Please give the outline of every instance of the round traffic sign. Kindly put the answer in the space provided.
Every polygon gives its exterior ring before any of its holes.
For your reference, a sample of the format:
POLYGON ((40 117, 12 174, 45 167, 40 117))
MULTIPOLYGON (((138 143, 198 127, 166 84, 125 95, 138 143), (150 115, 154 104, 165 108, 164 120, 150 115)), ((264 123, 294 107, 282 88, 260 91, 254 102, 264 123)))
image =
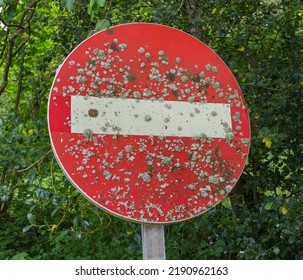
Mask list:
POLYGON ((201 214, 221 201, 234 187, 243 170, 249 150, 250 136, 250 127, 248 113, 240 88, 231 72, 217 54, 200 41, 190 35, 170 27, 156 24, 137 23, 117 26, 107 29, 92 36, 75 48, 65 60, 58 70, 51 89, 48 108, 48 121, 52 147, 59 164, 72 184, 97 206, 119 217, 142 223, 169 223, 185 220, 201 214))

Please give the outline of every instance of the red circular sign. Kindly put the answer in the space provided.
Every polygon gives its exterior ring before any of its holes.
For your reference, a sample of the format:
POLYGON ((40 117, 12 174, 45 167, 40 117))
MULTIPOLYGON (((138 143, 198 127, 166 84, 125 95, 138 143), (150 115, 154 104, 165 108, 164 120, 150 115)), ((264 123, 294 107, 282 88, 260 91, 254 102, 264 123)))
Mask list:
POLYGON ((249 117, 240 88, 231 72, 217 54, 197 39, 183 32, 161 25, 140 23, 116 26, 93 35, 75 48, 60 67, 53 83, 49 99, 48 114, 49 129, 53 150, 61 167, 70 181, 90 200, 99 207, 122 218, 143 223, 170 223, 185 220, 199 215, 218 203, 232 190, 243 170, 249 150, 250 136, 249 117))

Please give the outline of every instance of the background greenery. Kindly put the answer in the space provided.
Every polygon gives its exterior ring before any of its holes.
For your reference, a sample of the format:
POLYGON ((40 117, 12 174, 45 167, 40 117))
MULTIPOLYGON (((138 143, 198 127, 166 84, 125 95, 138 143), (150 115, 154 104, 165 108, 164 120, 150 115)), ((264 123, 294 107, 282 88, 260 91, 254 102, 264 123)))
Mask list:
POLYGON ((177 0, 92 0, 88 1, 70 0, 0 0, 0 259, 142 259, 140 225, 116 219, 96 208, 80 195, 65 178, 54 159, 49 142, 46 116, 48 95, 56 69, 73 48, 88 36, 111 25, 132 22, 153 22, 172 26, 194 35, 215 50, 233 71, 241 87, 250 112, 252 136, 251 149, 247 165, 241 178, 229 197, 216 207, 197 218, 177 224, 166 226, 166 238, 167 258, 172 259, 303 259, 303 153, 303 79, 302 74, 303 54, 303 6, 300 0, 229 0, 223 1, 177 0))

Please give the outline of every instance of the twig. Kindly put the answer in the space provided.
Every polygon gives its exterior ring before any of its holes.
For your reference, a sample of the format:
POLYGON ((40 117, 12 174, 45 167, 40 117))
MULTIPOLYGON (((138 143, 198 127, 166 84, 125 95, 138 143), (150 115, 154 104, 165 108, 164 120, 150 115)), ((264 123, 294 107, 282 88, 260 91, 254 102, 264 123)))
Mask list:
POLYGON ((38 160, 34 163, 27 167, 27 168, 16 171, 19 173, 24 172, 28 170, 43 160, 48 154, 52 152, 52 149, 50 150, 38 160))

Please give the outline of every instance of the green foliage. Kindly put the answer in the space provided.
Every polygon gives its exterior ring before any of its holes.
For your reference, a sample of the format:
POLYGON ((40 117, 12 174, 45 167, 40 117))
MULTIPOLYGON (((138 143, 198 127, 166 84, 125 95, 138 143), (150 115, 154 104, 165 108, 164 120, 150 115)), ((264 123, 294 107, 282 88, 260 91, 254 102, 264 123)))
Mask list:
POLYGON ((303 170, 302 166, 303 150, 303 94, 302 66, 303 62, 303 10, 300 0, 234 1, 165 0, 144 1, 139 0, 123 1, 77 1, 73 0, 51 1, 16 1, 0 0, 0 238, 0 259, 141 259, 140 225, 129 223, 110 216, 89 203, 67 181, 56 162, 50 148, 46 117, 48 93, 57 68, 73 48, 88 36, 112 25, 138 21, 166 24, 188 32, 206 43, 221 56, 233 72, 241 87, 250 112, 252 136, 251 150, 245 170, 235 189, 222 203, 201 216, 186 222, 166 226, 166 239, 167 257, 171 259, 303 259, 303 170))

